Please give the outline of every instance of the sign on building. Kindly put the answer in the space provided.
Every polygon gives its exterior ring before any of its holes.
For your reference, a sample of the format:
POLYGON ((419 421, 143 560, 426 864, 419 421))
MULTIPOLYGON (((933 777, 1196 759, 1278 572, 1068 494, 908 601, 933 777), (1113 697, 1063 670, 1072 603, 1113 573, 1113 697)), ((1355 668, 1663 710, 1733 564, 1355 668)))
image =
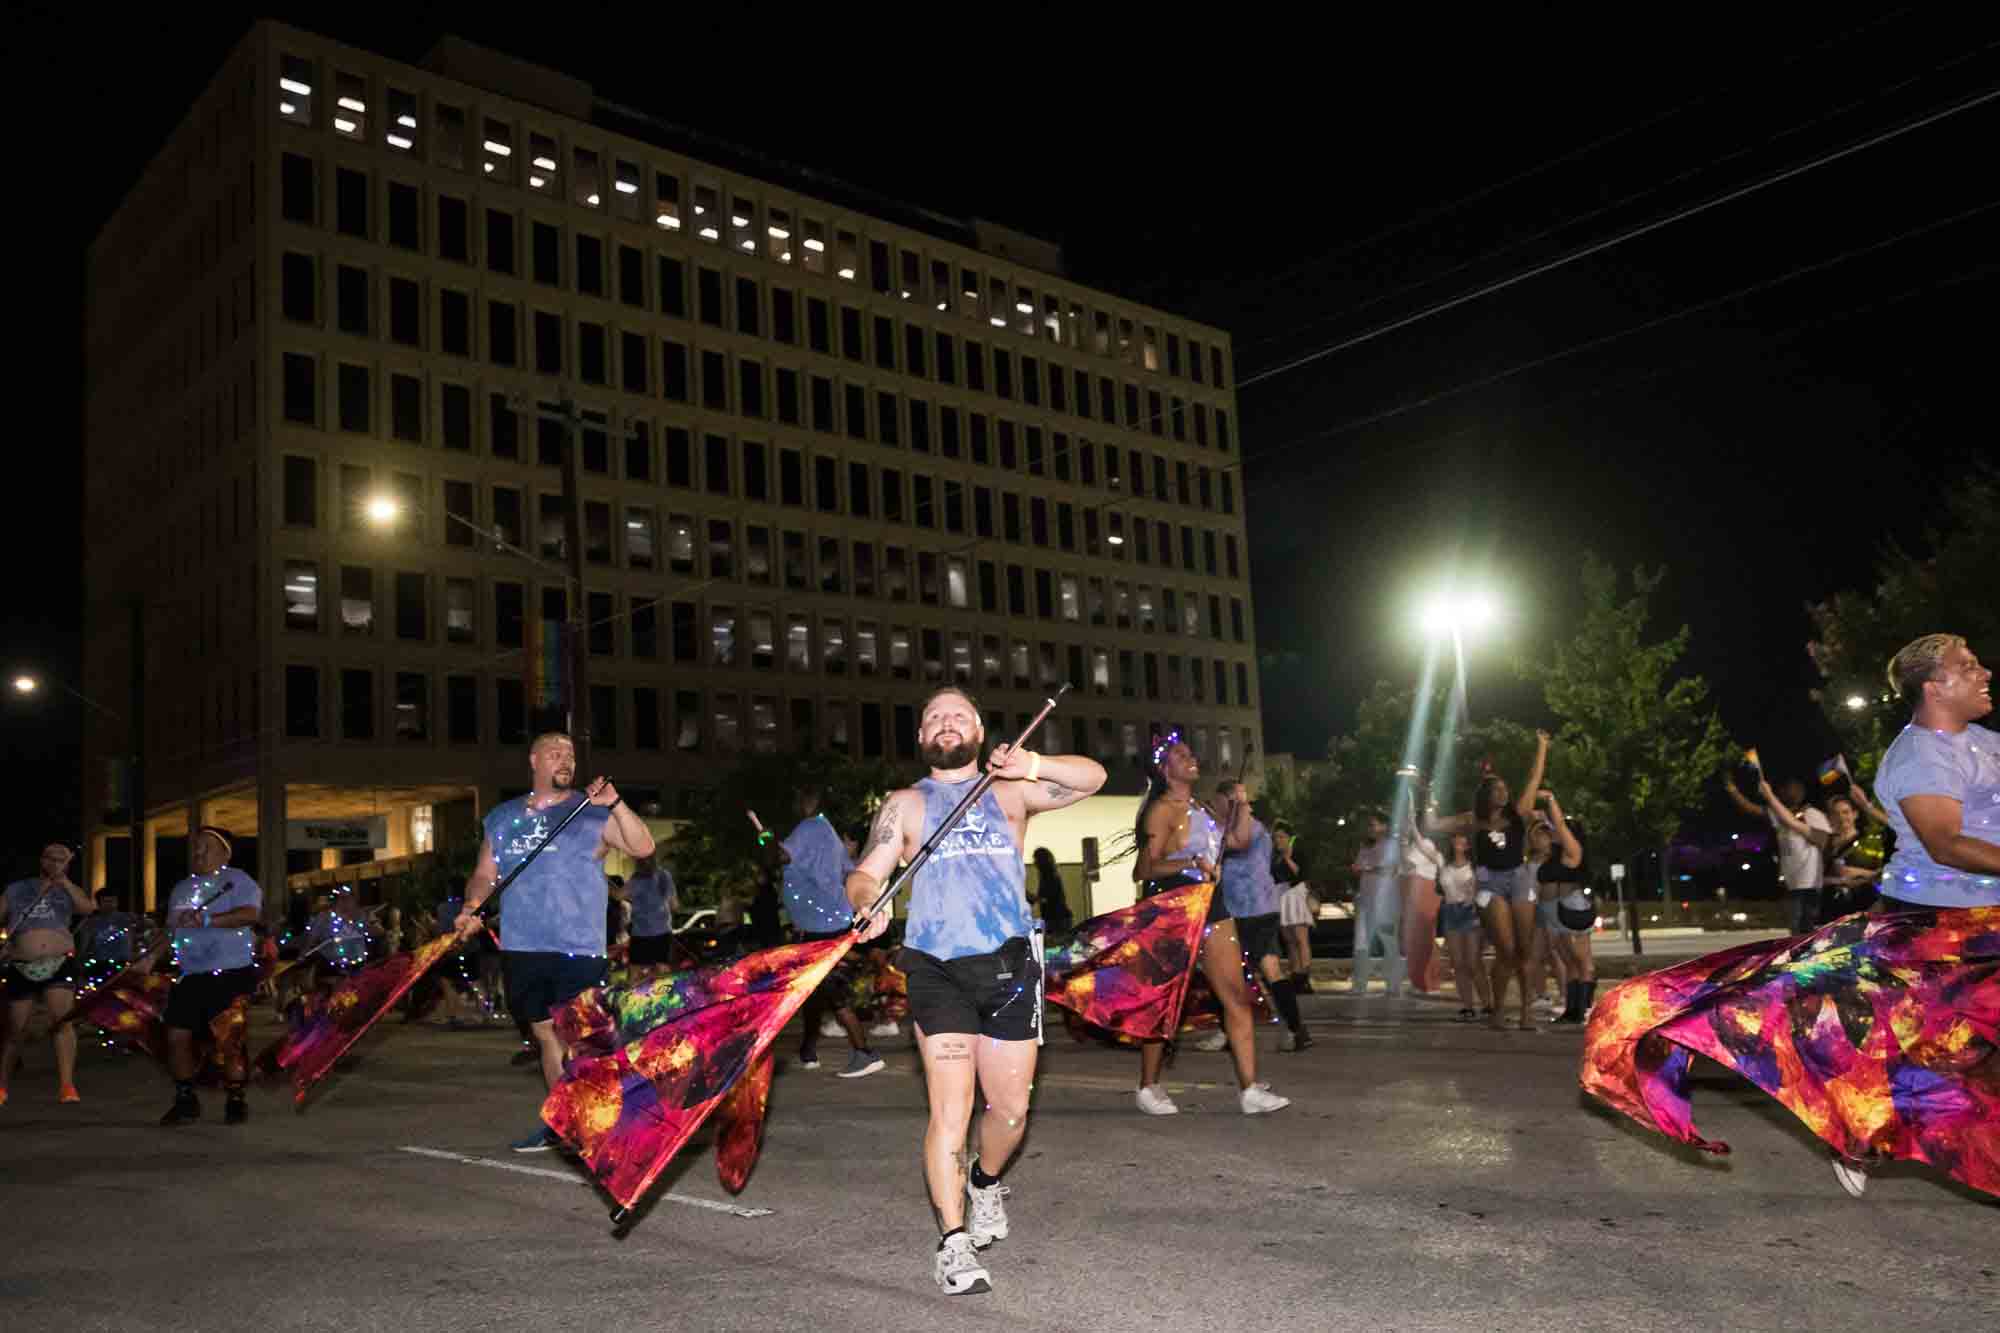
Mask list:
POLYGON ((351 849, 379 849, 388 846, 387 816, 378 815, 349 819, 312 820, 292 820, 287 822, 287 850, 351 849))

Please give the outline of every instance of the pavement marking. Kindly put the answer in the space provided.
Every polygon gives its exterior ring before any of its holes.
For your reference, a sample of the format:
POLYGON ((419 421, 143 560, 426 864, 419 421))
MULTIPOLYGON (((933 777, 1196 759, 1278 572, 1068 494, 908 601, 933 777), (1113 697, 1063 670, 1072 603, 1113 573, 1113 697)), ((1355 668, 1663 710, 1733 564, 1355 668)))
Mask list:
MULTIPOLYGON (((576 1185, 588 1185, 592 1183, 570 1172, 532 1166, 418 1146, 404 1145, 398 1149, 403 1152, 431 1158, 557 1180, 576 1185)), ((748 1219, 756 1219, 774 1215, 774 1210, 766 1208, 752 1208, 668 1191, 659 1197, 667 1201, 748 1219)))

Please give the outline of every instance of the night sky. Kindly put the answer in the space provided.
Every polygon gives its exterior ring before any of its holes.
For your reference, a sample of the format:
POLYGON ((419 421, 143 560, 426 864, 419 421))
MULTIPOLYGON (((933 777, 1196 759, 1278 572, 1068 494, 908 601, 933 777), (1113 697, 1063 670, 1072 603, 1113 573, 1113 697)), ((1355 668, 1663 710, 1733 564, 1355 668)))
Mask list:
MULTIPOLYGON (((527 24, 406 5, 392 11, 275 5, 259 12, 414 62, 444 29, 591 80, 601 96, 947 214, 986 217, 1063 243, 1073 277, 1230 330, 1241 380, 1352 339, 1359 342, 1239 390, 1268 750, 1317 755, 1375 678, 1409 679, 1419 657, 1408 609, 1422 588, 1455 567, 1500 591, 1512 612, 1505 635, 1473 653, 1473 709, 1538 719, 1505 662, 1565 630, 1580 551, 1668 566, 1659 624, 1692 626, 1691 666, 1708 675, 1730 728, 1784 769, 1805 771, 1826 749, 1807 689, 1805 602, 1864 581, 1883 542, 1922 543, 1933 490, 1991 453, 2000 98, 1481 297, 1485 287, 2000 88, 2000 20, 1983 7, 1674 7, 1664 29, 1601 8, 1302 29, 1281 11, 1231 12, 1233 31, 1196 28, 1160 9, 1151 28, 1098 35, 1061 12, 1024 10, 978 30, 820 10, 770 23, 647 22, 571 4, 527 24)), ((17 356, 16 478, 42 478, 47 498, 14 520, 18 564, 3 622, 10 661, 74 677, 80 641, 80 302, 83 247, 254 15, 217 5, 117 20, 13 6, 0 25, 13 58, 17 149, 64 128, 59 164, 15 227, 17 356)), ((74 828, 79 704, 8 699, 3 721, 16 762, 3 853, 24 865, 39 841, 74 828)))

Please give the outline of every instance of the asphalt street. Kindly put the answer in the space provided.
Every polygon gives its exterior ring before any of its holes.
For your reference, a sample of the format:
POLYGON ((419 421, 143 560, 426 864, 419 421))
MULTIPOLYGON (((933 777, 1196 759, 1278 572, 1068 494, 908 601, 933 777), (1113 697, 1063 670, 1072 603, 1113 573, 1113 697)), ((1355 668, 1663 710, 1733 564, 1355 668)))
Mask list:
POLYGON ((780 1068, 762 1162, 740 1197, 722 1192, 704 1139, 689 1149, 627 1238, 612 1238, 603 1201, 561 1154, 517 1156, 503 1146, 532 1124, 539 1076, 510 1066, 511 1032, 391 1025, 298 1116, 277 1093, 257 1093, 249 1126, 223 1127, 216 1093, 197 1126, 156 1128, 170 1089, 143 1057, 86 1051, 80 1106, 57 1106, 46 1044, 37 1046, 0 1115, 0 1306, 7 1328, 89 1330, 898 1329, 954 1324, 1011 1329, 1764 1329, 1863 1330, 1991 1327, 2000 1310, 2000 1206, 1919 1167, 1881 1169, 1862 1202, 1839 1191, 1822 1150, 1780 1107, 1713 1065, 1698 1082, 1696 1123, 1736 1151, 1721 1159, 1682 1149, 1586 1103, 1575 1085, 1579 1032, 1499 1033, 1452 1023, 1452 1007, 1423 1000, 1313 996, 1307 1006, 1319 1043, 1305 1054, 1275 1054, 1276 1030, 1259 1031, 1261 1074, 1294 1105, 1268 1117, 1238 1113, 1225 1054, 1182 1053, 1169 1077, 1181 1114, 1149 1119, 1133 1109, 1134 1054, 1055 1036, 1046 1047, 1028 1142, 1008 1177, 1013 1234, 988 1253, 996 1290, 984 1296, 942 1298, 929 1276, 935 1236, 918 1166, 924 1095, 908 1039, 886 1042, 889 1069, 855 1082, 836 1079, 843 1043, 823 1042, 821 1072, 780 1068))

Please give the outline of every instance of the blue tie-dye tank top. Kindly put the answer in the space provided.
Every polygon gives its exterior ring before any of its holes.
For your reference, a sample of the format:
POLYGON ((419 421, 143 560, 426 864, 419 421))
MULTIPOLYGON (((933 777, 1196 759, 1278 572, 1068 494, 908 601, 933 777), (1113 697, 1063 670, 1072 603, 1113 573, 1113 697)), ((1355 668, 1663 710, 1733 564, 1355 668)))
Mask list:
MULTIPOLYGON (((995 951, 1011 938, 1028 936, 1032 927, 1025 891, 1025 865, 997 796, 989 788, 943 841, 917 874, 904 934, 905 945, 945 961, 995 951)), ((926 777, 915 784, 925 799, 923 838, 928 839, 962 798, 971 779, 947 784, 926 777)))

